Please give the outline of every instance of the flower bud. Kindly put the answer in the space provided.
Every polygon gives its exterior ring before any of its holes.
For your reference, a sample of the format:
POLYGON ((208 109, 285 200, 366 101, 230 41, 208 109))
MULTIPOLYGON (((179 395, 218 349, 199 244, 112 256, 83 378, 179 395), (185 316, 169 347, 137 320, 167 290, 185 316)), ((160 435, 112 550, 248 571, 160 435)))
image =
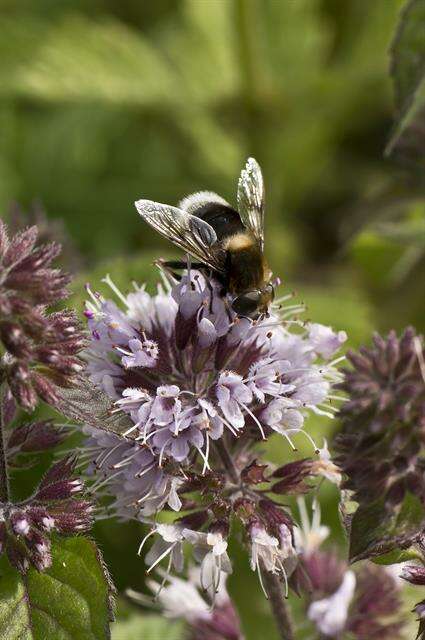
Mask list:
POLYGON ((241 471, 241 478, 244 483, 254 485, 263 483, 268 482, 268 479, 264 477, 264 474, 269 465, 261 465, 255 460, 241 471))

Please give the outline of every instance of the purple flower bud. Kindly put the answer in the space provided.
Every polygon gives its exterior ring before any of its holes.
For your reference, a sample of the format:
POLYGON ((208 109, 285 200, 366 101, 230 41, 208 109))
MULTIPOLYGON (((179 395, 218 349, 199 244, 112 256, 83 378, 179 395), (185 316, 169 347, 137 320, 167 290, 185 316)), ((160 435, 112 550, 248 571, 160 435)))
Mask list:
POLYGON ((37 404, 37 394, 31 382, 31 375, 29 367, 27 365, 17 362, 15 362, 6 367, 6 378, 8 382, 10 390, 18 404, 27 411, 33 411, 37 404))
MULTIPOLYGON (((38 234, 36 226, 32 226, 16 234, 12 239, 13 240, 7 242, 7 247, 2 257, 2 264, 9 269, 19 264, 20 261, 27 255, 29 255, 35 244, 38 234)), ((7 237, 7 227, 1 220, 0 222, 3 236, 7 237)))
POLYGON ((64 440, 64 434, 55 426, 51 420, 45 420, 21 425, 11 430, 7 444, 8 450, 8 456, 15 456, 21 453, 29 453, 43 451, 53 448, 64 440))
POLYGON ((384 640, 390 640, 401 639, 404 622, 402 610, 402 604, 398 587, 394 579, 385 568, 368 563, 362 567, 357 576, 357 582, 351 610, 345 628, 348 634, 352 634, 356 640, 366 640, 372 636, 384 640))
POLYGON ((88 500, 70 500, 61 504, 56 505, 49 507, 49 513, 54 522, 54 529, 62 534, 69 535, 78 533, 82 533, 89 530, 93 523, 92 513, 93 509, 92 505, 88 500))
POLYGON ((425 585, 425 566, 421 565, 403 565, 402 571, 400 577, 412 584, 419 585, 425 585))
POLYGON ((241 474, 241 478, 244 483, 254 485, 262 483, 268 482, 268 480, 264 475, 265 472, 269 465, 261 465, 255 460, 242 470, 241 474))
POLYGON ((19 324, 6 320, 0 321, 0 339, 9 353, 17 358, 26 359, 30 357, 31 353, 30 343, 26 337, 19 324))
POLYGON ((21 574, 25 574, 28 570, 30 566, 30 562, 31 558, 29 554, 28 550, 25 545, 16 539, 11 536, 9 536, 7 540, 7 547, 6 545, 7 556, 11 565, 17 569, 21 574))
POLYGON ((304 482, 307 477, 314 474, 314 461, 310 459, 306 458, 286 464, 274 471, 273 477, 282 478, 280 481, 274 484, 271 490, 273 493, 280 494, 298 494, 305 493, 309 490, 309 486, 304 482))
MULTIPOLYGON (((72 474, 74 470, 76 460, 74 456, 67 456, 51 466, 46 473, 39 485, 38 492, 42 491, 46 491, 55 486, 60 486, 64 483, 71 482, 75 482, 72 478, 72 474)), ((66 495, 63 496, 65 498, 72 494, 65 490, 66 495)), ((59 499, 62 499, 61 495, 59 499)))
POLYGON ((281 527, 285 526, 291 533, 293 528, 293 521, 289 514, 279 505, 275 504, 271 499, 262 499, 259 503, 259 512, 267 526, 267 530, 277 537, 280 537, 281 531, 281 527))

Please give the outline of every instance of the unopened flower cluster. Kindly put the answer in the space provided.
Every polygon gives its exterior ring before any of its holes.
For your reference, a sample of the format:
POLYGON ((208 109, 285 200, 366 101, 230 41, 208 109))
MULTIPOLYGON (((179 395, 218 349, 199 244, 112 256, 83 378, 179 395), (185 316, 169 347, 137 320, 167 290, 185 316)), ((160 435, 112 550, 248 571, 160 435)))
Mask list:
POLYGON ((41 571, 49 567, 52 561, 50 536, 53 532, 66 535, 82 532, 90 528, 92 504, 83 497, 83 482, 73 477, 74 459, 66 458, 50 467, 31 497, 16 504, 10 498, 9 471, 26 469, 30 467, 36 454, 51 449, 64 440, 64 433, 50 420, 22 420, 20 408, 32 412, 40 399, 56 406, 58 387, 71 386, 84 366, 78 355, 85 343, 82 327, 73 312, 65 311, 49 313, 48 306, 65 298, 70 277, 51 267, 52 260, 60 253, 60 246, 54 242, 37 246, 38 229, 34 226, 18 232, 10 238, 5 224, 0 219, 0 404, 2 451, 0 514, 0 553, 6 553, 11 564, 23 574, 32 566, 41 571))
POLYGON ((57 400, 56 387, 70 385, 83 368, 78 356, 85 342, 79 322, 73 312, 68 311, 48 312, 48 306, 67 297, 67 288, 70 278, 60 270, 51 267, 51 262, 60 254, 61 246, 54 242, 36 246, 38 232, 35 226, 22 230, 10 238, 5 224, 0 219, 0 326, 1 370, 18 404, 29 411, 34 409, 39 398, 51 404, 57 400))
MULTIPOLYGON (((158 534, 146 558, 152 569, 164 559, 178 571, 182 568, 184 542, 193 545, 196 558, 202 565, 202 585, 216 584, 222 571, 230 573, 231 567, 227 552, 227 536, 233 516, 242 522, 250 549, 252 568, 287 575, 285 564, 294 554, 291 516, 271 497, 308 490, 307 478, 321 474, 339 482, 340 476, 325 446, 317 459, 300 461, 289 468, 270 471, 254 459, 251 446, 277 432, 295 449, 293 438, 300 434, 312 441, 304 426, 305 416, 310 412, 333 415, 327 398, 336 375, 332 358, 347 337, 319 324, 302 325, 291 317, 297 304, 255 322, 235 315, 217 282, 205 278, 200 272, 189 270, 178 283, 166 277, 154 297, 140 287, 125 296, 107 279, 120 304, 88 290, 91 297, 86 310, 92 341, 87 355, 89 376, 92 382, 103 389, 115 403, 116 411, 126 412, 133 425, 121 436, 86 427, 89 438, 82 451, 90 463, 89 472, 95 476, 94 488, 111 496, 111 511, 124 518, 135 517, 145 520, 164 509, 184 510, 185 516, 172 524, 156 524, 149 535, 158 534), (258 492, 255 486, 265 484, 266 492, 258 492)), ((317 455, 320 449, 311 443, 317 455)))
POLYGON ((407 328, 399 339, 393 330, 385 339, 375 333, 372 347, 362 347, 358 353, 348 352, 347 357, 352 365, 352 369, 346 369, 344 382, 339 385, 350 397, 341 409, 342 429, 336 441, 337 459, 346 477, 342 487, 353 491, 353 498, 361 504, 366 504, 383 497, 389 510, 402 502, 407 491, 415 495, 425 504, 425 354, 423 337, 416 335, 413 328, 407 328))
POLYGON ((52 532, 66 535, 80 533, 88 530, 92 523, 91 513, 93 508, 90 502, 83 497, 83 484, 81 480, 73 477, 75 461, 70 456, 55 464, 49 469, 31 498, 19 503, 0 503, 0 554, 6 552, 10 563, 24 574, 31 565, 40 571, 49 567, 52 561, 50 536, 52 532))

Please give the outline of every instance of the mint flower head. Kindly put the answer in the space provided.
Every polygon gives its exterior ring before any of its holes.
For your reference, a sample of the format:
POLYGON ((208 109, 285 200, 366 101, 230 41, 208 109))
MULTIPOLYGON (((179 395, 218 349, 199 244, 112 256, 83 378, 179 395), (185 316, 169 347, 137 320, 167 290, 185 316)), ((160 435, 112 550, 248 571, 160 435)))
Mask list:
POLYGON ((3 371, 8 385, 18 404, 27 411, 34 410, 39 398, 54 405, 57 400, 56 387, 70 386, 83 369, 83 365, 78 355, 85 343, 85 339, 79 321, 73 312, 67 311, 49 312, 48 306, 66 298, 70 277, 59 269, 52 268, 51 263, 60 254, 61 246, 54 242, 37 246, 38 228, 34 226, 10 236, 6 226, 0 219, 0 367, 3 371))
MULTIPOLYGON (((286 436, 302 429, 306 410, 321 413, 330 388, 330 370, 316 362, 324 344, 317 338, 316 324, 299 334, 291 333, 272 317, 257 323, 236 317, 219 294, 217 284, 204 278, 199 272, 191 271, 176 285, 158 289, 157 295, 152 297, 142 288, 121 299, 125 309, 121 309, 113 302, 95 295, 86 312, 92 336, 88 366, 91 380, 102 387, 133 420, 138 442, 146 445, 158 458, 159 467, 166 460, 180 463, 188 460, 189 453, 198 452, 208 470, 211 441, 219 440, 224 434, 264 439, 274 430, 286 436)), ((333 353, 345 338, 345 334, 334 343, 333 353)))
POLYGON ((353 368, 344 370, 344 381, 338 386, 350 396, 341 408, 342 429, 335 442, 338 455, 337 461, 346 476, 343 487, 352 491, 354 499, 363 505, 383 496, 389 509, 402 502, 406 492, 411 492, 425 503, 425 366, 423 337, 416 335, 413 328, 407 328, 399 338, 393 330, 385 339, 376 333, 371 347, 360 347, 359 353, 350 352, 346 355, 353 368))
POLYGON ((92 383, 101 388, 114 402, 116 412, 124 412, 131 422, 124 434, 116 435, 89 426, 83 455, 90 461, 88 471, 94 478, 93 489, 109 497, 112 512, 123 518, 135 517, 145 521, 165 508, 186 513, 174 524, 156 524, 145 540, 154 534, 157 540, 146 557, 150 572, 163 560, 181 571, 183 545, 190 545, 198 562, 205 568, 202 577, 215 584, 222 570, 228 573, 232 570, 227 554, 227 537, 233 518, 239 518, 245 530, 253 568, 261 573, 262 568, 286 577, 287 563, 293 564, 292 519, 275 500, 276 496, 304 491, 306 476, 331 474, 332 480, 341 478, 327 456, 327 448, 320 451, 304 428, 305 417, 311 413, 333 415, 327 399, 337 375, 332 358, 347 336, 320 325, 303 325, 292 317, 298 306, 272 310, 268 317, 256 321, 236 316, 218 282, 189 267, 179 282, 166 275, 154 296, 137 286, 127 295, 123 295, 108 277, 105 281, 115 293, 117 303, 91 291, 86 310, 91 341, 87 355, 87 372, 92 383), (254 445, 276 433, 295 449, 293 438, 300 434, 307 438, 320 458, 312 463, 302 462, 302 469, 280 469, 273 475, 264 475, 268 465, 258 465, 251 450, 254 445), (267 490, 257 491, 256 484, 267 485, 267 490))

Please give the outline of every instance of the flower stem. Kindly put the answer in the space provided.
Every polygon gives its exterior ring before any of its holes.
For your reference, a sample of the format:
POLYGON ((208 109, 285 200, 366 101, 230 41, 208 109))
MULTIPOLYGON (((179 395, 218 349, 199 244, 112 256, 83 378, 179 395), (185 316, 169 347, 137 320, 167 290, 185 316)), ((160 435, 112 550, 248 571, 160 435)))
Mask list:
POLYGON ((282 586, 278 576, 268 571, 263 567, 262 573, 264 585, 270 603, 271 611, 272 611, 279 634, 280 640, 294 640, 294 636, 291 619, 282 594, 282 586))
POLYGON ((10 497, 8 469, 7 465, 6 450, 6 435, 3 414, 3 406, 4 392, 3 385, 0 384, 0 502, 8 502, 10 497))
POLYGON ((240 484, 240 479, 239 474, 233 460, 223 439, 221 438, 214 442, 216 450, 225 469, 228 473, 231 480, 234 484, 240 484))

